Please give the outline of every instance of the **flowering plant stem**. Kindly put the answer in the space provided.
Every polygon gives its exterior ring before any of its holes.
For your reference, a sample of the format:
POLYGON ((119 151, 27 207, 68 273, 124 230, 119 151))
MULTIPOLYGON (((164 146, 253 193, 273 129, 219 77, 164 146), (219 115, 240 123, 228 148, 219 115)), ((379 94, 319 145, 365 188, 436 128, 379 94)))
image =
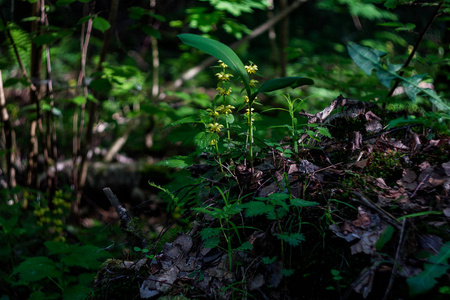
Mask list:
POLYGON ((248 112, 248 119, 249 137, 249 155, 251 171, 253 174, 253 146, 252 148, 253 142, 253 135, 252 116, 252 102, 249 101, 248 108, 249 108, 248 112))

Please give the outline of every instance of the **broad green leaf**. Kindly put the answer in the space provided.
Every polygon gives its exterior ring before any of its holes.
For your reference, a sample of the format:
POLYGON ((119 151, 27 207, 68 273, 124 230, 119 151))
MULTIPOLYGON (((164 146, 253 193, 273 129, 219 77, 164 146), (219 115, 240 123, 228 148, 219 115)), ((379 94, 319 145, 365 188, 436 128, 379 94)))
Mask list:
POLYGON ((246 90, 249 96, 251 92, 249 82, 249 78, 246 70, 243 63, 234 51, 226 45, 220 42, 194 34, 180 34, 178 36, 182 42, 188 45, 196 48, 208 54, 213 56, 227 64, 229 68, 236 72, 242 79, 246 90))
POLYGON ((292 246, 298 246, 303 241, 305 241, 305 238, 303 234, 299 233, 293 233, 289 234, 277 234, 277 237, 282 240, 286 242, 292 246))
POLYGON ((157 163, 156 166, 162 166, 174 168, 185 168, 190 166, 193 162, 192 158, 185 156, 174 156, 162 161, 157 163))
POLYGON ((421 91, 421 89, 418 85, 423 79, 426 75, 427 74, 424 74, 420 75, 415 75, 409 78, 405 78, 404 82, 402 84, 404 87, 407 95, 414 103, 416 99, 416 95, 421 91))
POLYGON ((291 205, 293 205, 298 207, 302 207, 315 206, 320 204, 317 202, 304 200, 302 199, 291 199, 291 205))
POLYGON ((219 135, 217 133, 201 132, 194 137, 194 143, 200 147, 201 148, 206 148, 211 145, 212 141, 217 140, 219 139, 219 135))
POLYGON ((274 193, 272 194, 271 194, 267 197, 271 200, 285 200, 289 199, 290 196, 288 194, 284 193, 274 193))
POLYGON ((354 43, 349 43, 347 48, 350 56, 357 66, 359 66, 367 75, 371 75, 372 70, 380 67, 379 62, 380 58, 388 53, 367 47, 361 46, 354 43))
POLYGON ((204 242, 204 248, 208 248, 210 249, 214 248, 218 246, 220 242, 220 238, 217 236, 215 236, 205 241, 204 242))
POLYGON ((143 32, 148 35, 156 38, 159 39, 161 38, 161 35, 159 31, 157 30, 152 26, 147 25, 143 25, 145 26, 140 27, 143 32))
POLYGON ((239 206, 235 204, 230 204, 223 207, 223 210, 227 216, 235 215, 236 214, 242 211, 242 208, 239 206))
POLYGON ((84 23, 91 19, 95 17, 96 16, 90 15, 86 15, 88 16, 85 16, 79 19, 79 22, 78 20, 77 25, 84 23))
POLYGON ((221 229, 219 228, 205 228, 200 231, 200 235, 202 239, 202 240, 206 240, 218 235, 219 234, 220 234, 221 229))
POLYGON ((110 257, 109 253, 102 251, 97 247, 90 245, 86 245, 84 246, 77 247, 72 250, 69 255, 62 257, 61 260, 65 265, 69 266, 77 266, 92 270, 100 266, 105 257, 110 257))
POLYGON ((29 258, 23 262, 14 270, 13 274, 19 274, 22 281, 36 281, 44 278, 51 277, 55 278, 59 276, 61 272, 57 270, 53 261, 46 257, 37 256, 35 257, 29 258))
POLYGON ((253 245, 249 242, 244 242, 241 246, 235 249, 235 250, 240 251, 251 251, 253 249, 253 245))
POLYGON ((409 287, 409 292, 411 296, 416 296, 420 294, 423 294, 431 290, 437 283, 436 279, 444 275, 449 270, 450 266, 448 263, 448 259, 450 258, 450 242, 446 242, 441 248, 438 254, 429 258, 429 263, 425 263, 423 271, 417 275, 413 277, 407 278, 407 282, 409 287))
POLYGON ((246 217, 252 217, 268 213, 274 210, 274 206, 265 204, 264 202, 258 201, 252 201, 241 205, 241 207, 247 208, 246 209, 245 213, 246 217))
POLYGON ((394 227, 390 225, 388 225, 376 243, 375 246, 378 251, 382 251, 381 250, 387 242, 391 239, 394 232, 394 227))
POLYGON ((388 67, 388 72, 386 72, 384 68, 379 68, 376 70, 376 74, 378 79, 386 88, 390 88, 392 80, 393 80, 398 77, 394 75, 396 74, 396 72, 400 70, 402 66, 401 64, 389 64, 388 67))
POLYGON ((110 27, 111 26, 109 22, 105 19, 97 16, 93 20, 92 26, 96 29, 101 30, 99 31, 103 32, 107 31, 110 27))
POLYGON ((384 56, 386 53, 367 47, 361 46, 350 42, 347 47, 349 54, 354 62, 368 75, 375 69, 377 76, 383 85, 389 87, 391 81, 395 78, 399 80, 405 88, 406 94, 414 102, 417 94, 421 91, 439 110, 446 111, 450 111, 450 106, 445 102, 431 89, 425 89, 418 86, 421 81, 427 74, 417 75, 407 78, 400 76, 396 73, 399 69, 398 65, 390 65, 388 62, 388 67, 387 69, 382 66, 380 62, 380 57, 384 56))
POLYGON ((79 106, 80 106, 86 103, 87 101, 85 97, 83 96, 76 96, 76 97, 72 99, 72 102, 79 106))
POLYGON ((322 127, 318 127, 317 129, 320 134, 329 138, 331 138, 331 135, 328 129, 329 128, 322 127))
POLYGON ((67 253, 71 251, 71 247, 67 244, 62 242, 54 241, 48 241, 44 243, 47 249, 49 249, 49 255, 58 254, 62 254, 67 253))
POLYGON ((259 88, 255 94, 262 93, 266 93, 288 87, 296 88, 305 85, 313 85, 314 81, 313 80, 309 78, 305 78, 300 76, 295 76, 297 77, 287 77, 272 79, 267 81, 259 88))
POLYGON ((393 9, 397 7, 397 0, 387 0, 384 5, 387 9, 393 9))

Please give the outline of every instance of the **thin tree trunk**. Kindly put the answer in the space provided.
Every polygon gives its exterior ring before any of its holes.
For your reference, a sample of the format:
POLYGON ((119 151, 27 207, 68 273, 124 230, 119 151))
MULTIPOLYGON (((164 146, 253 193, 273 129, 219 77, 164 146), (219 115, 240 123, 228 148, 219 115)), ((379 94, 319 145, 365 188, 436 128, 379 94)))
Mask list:
MULTIPOLYGON (((150 37, 151 41, 152 57, 153 73, 152 94, 152 99, 156 99, 159 93, 159 66, 160 64, 159 57, 158 42, 156 38, 157 37, 152 36, 150 37)), ((155 12, 156 2, 156 0, 151 0, 150 2, 150 6, 153 13, 155 12)))
MULTIPOLYGON (((98 110, 99 107, 97 103, 92 101, 88 103, 89 107, 89 120, 86 129, 86 136, 84 142, 81 147, 81 165, 79 173, 78 182, 78 187, 76 200, 72 208, 74 214, 78 214, 78 208, 81 198, 86 179, 88 166, 87 155, 88 151, 92 144, 93 137, 93 133, 94 125, 97 120, 98 110)), ((103 43, 100 55, 100 59, 97 68, 98 72, 102 70, 102 64, 105 60, 107 54, 112 33, 114 29, 118 10, 119 2, 118 0, 112 0, 109 17, 109 22, 111 26, 106 32, 103 41, 103 43)))
MULTIPOLYGON (((30 97, 31 101, 36 107, 36 119, 32 120, 30 128, 30 146, 31 148, 28 157, 28 163, 27 182, 28 186, 33 186, 39 189, 39 182, 37 176, 37 166, 38 146, 37 129, 39 124, 41 124, 41 113, 39 105, 40 97, 40 84, 42 72, 42 47, 32 43, 31 48, 31 61, 30 72, 31 80, 36 86, 36 91, 33 91, 33 88, 30 88, 30 97)), ((40 18, 32 22, 32 32, 40 36, 41 29, 43 22, 43 17, 41 13, 41 0, 39 0, 32 4, 32 16, 40 18)))
POLYGON ((4 141, 6 152, 6 173, 8 181, 8 187, 12 188, 16 187, 16 179, 14 166, 15 160, 15 155, 14 130, 12 127, 11 122, 6 106, 6 100, 3 85, 2 72, 0 69, 0 114, 1 120, 3 124, 3 131, 4 141))
MULTIPOLYGON (((80 107, 80 114, 77 106, 74 111, 73 122, 72 158, 72 177, 74 190, 78 192, 78 153, 80 152, 81 142, 81 136, 84 126, 84 118, 86 105, 84 102, 80 107)), ((83 88, 83 95, 86 101, 88 96, 88 89, 84 82, 86 74, 86 64, 88 47, 92 30, 93 19, 89 19, 87 23, 83 23, 82 26, 80 41, 81 60, 80 73, 78 79, 77 86, 83 88)), ((84 12, 83 16, 87 16, 88 14, 92 13, 95 7, 95 0, 90 3, 84 3, 84 12)))

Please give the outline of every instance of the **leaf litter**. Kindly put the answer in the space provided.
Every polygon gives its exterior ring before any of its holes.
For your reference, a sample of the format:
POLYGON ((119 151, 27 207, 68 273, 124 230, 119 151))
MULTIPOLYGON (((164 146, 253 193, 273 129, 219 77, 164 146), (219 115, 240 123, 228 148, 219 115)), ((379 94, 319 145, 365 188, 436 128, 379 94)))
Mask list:
MULTIPOLYGON (((222 243, 220 247, 208 248, 208 239, 221 235, 216 230, 212 236, 205 235, 217 226, 217 220, 199 212, 190 233, 180 233, 172 243, 166 243, 162 252, 147 261, 150 271, 140 286, 140 297, 145 299, 158 297, 170 291, 170 295, 189 292, 192 297, 205 297, 209 299, 230 299, 237 291, 261 299, 279 299, 287 297, 294 299, 325 299, 337 295, 341 299, 393 299, 424 294, 436 288, 438 282, 449 282, 450 237, 450 137, 437 135, 432 138, 412 130, 411 126, 384 131, 382 112, 373 104, 339 97, 328 107, 314 115, 307 114, 310 123, 329 124, 332 137, 321 136, 320 140, 300 150, 298 154, 288 157, 274 148, 265 148, 266 153, 252 169, 243 164, 236 166, 232 174, 238 184, 239 194, 252 194, 254 201, 235 216, 247 227, 241 237, 242 246, 236 248, 231 257, 222 243), (269 218, 271 211, 284 207, 273 203, 286 200, 274 196, 285 193, 290 195, 290 206, 303 211, 304 218, 294 221, 288 213, 282 217, 282 222, 300 222, 301 232, 281 232, 273 219, 269 218), (345 283, 330 288, 335 283, 324 275, 333 268, 340 270, 344 275, 345 283), (280 240, 292 246, 298 254, 291 254, 289 267, 283 259, 279 246, 280 240), (271 205, 256 199, 272 199, 271 205), (393 283, 400 284, 399 288, 392 289, 393 283), (341 111, 332 114, 340 106, 341 111), (230 270, 230 258, 234 261, 230 270)), ((190 168, 199 176, 205 176, 200 166, 190 168)), ((298 142, 304 143, 307 136, 302 136, 298 142)))

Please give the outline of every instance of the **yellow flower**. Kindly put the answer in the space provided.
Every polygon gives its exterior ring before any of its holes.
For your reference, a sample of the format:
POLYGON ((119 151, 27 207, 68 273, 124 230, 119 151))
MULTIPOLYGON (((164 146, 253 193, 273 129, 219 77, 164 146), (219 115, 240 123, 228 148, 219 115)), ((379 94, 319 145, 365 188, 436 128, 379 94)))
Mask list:
POLYGON ((260 82, 259 81, 252 79, 251 78, 249 85, 252 87, 256 86, 254 85, 260 82))
POLYGON ((217 109, 213 111, 212 109, 206 109, 206 110, 211 117, 215 117, 219 116, 219 113, 217 109))
MULTIPOLYGON (((248 116, 250 112, 249 113, 249 109, 246 109, 246 115, 248 116)), ((254 110, 254 109, 253 107, 251 110, 252 114, 254 110)))
POLYGON ((232 76, 234 75, 223 72, 219 72, 221 73, 216 73, 215 76, 217 76, 220 81, 229 81, 230 77, 234 77, 232 76))
POLYGON ((232 90, 231 88, 227 89, 227 90, 221 87, 219 87, 215 90, 218 90, 219 94, 222 95, 228 95, 230 94, 232 90))
POLYGON ((221 60, 220 60, 218 61, 221 67, 225 69, 226 68, 229 66, 226 64, 221 60))
POLYGON ((210 133, 219 133, 223 127, 223 125, 216 123, 213 124, 211 123, 207 125, 208 129, 210 133))
POLYGON ((258 69, 257 65, 256 65, 253 63, 251 63, 251 64, 247 66, 246 64, 245 68, 249 74, 255 74, 258 69))
MULTIPOLYGON (((249 102, 249 97, 245 95, 244 98, 244 102, 247 103, 249 102)), ((255 102, 257 99, 257 97, 255 97, 254 100, 255 102)))
POLYGON ((215 140, 211 140, 209 143, 210 146, 215 146, 217 144, 217 140, 213 139, 215 140))
POLYGON ((232 109, 236 108, 235 107, 231 105, 227 105, 227 106, 222 105, 218 107, 217 110, 221 112, 220 113, 224 114, 228 114, 232 112, 232 109))

